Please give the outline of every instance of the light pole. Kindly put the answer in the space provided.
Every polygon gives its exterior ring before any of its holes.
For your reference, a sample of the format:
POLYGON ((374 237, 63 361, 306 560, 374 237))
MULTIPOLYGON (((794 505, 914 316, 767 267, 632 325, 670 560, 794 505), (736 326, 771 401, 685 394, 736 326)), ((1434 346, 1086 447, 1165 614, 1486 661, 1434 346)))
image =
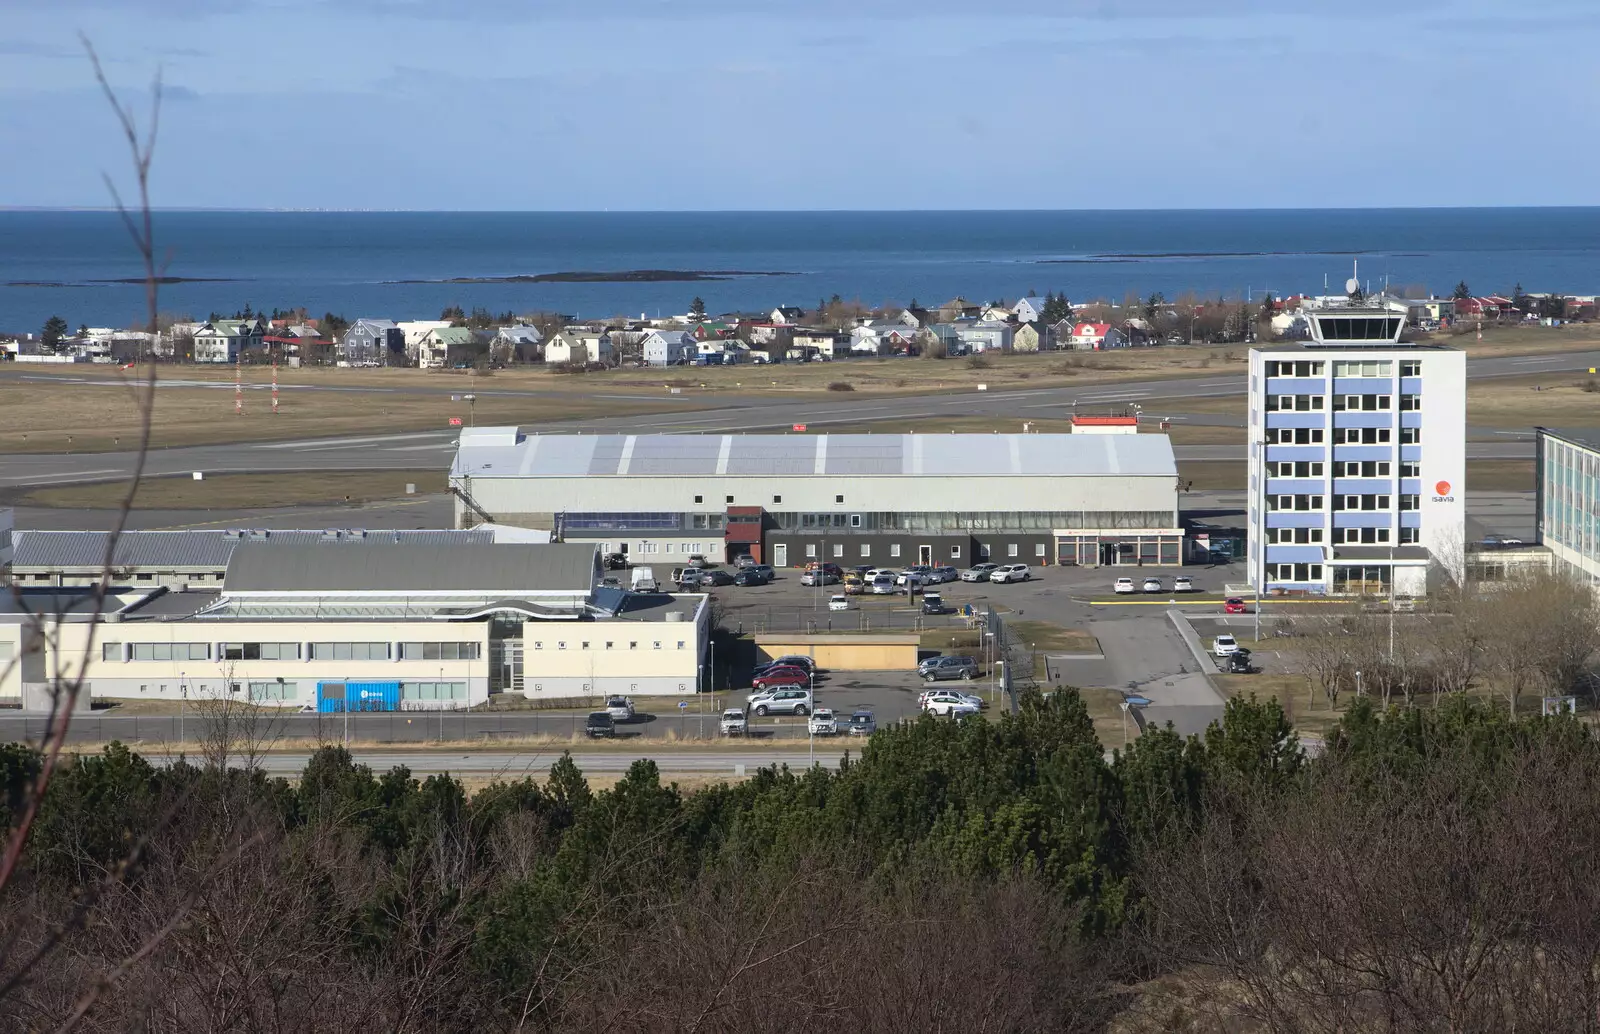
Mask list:
POLYGON ((815 671, 813 659, 813 666, 808 669, 808 694, 810 698, 811 714, 807 716, 808 736, 808 767, 814 766, 814 743, 815 727, 811 720, 811 715, 815 714, 816 706, 814 684, 815 671))
POLYGON ((180 690, 179 735, 180 749, 184 739, 184 715, 186 696, 186 677, 185 673, 180 671, 180 690))
POLYGON ((1260 638, 1260 619, 1264 595, 1266 572, 1267 521, 1266 502, 1267 460, 1265 429, 1251 432, 1256 454, 1256 474, 1258 483, 1256 495, 1256 544, 1257 557, 1255 576, 1254 637, 1259 646, 1260 638))

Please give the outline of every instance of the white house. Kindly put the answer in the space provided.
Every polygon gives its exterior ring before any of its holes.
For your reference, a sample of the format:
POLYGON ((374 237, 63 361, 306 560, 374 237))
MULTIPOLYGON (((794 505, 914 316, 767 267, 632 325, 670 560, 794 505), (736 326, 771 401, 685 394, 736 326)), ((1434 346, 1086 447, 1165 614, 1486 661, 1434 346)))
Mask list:
POLYGON ((980 315, 980 320, 986 322, 1005 322, 1011 319, 1014 314, 1012 306, 1002 302, 984 308, 980 315))
POLYGON ((544 360, 546 364, 555 365, 568 364, 609 363, 612 359, 612 342, 609 332, 578 326, 568 326, 550 338, 545 347, 544 360))
POLYGON ((1097 323, 1082 322, 1073 325, 1069 340, 1072 348, 1083 350, 1099 350, 1112 328, 1109 323, 1097 323))
POLYGON ((693 361, 698 354, 699 343, 691 332, 679 330, 666 330, 656 329, 646 336, 641 344, 646 365, 657 366, 681 365, 693 361))
POLYGON ((832 359, 844 353, 850 344, 849 340, 838 334, 826 331, 798 331, 791 337, 791 349, 800 351, 802 355, 809 353, 819 354, 832 359))
POLYGON ((1028 323, 1041 322, 1043 318, 1045 305, 1045 299, 1033 296, 1020 299, 1010 310, 1020 323, 1028 323))
POLYGON ((257 320, 217 320, 203 323, 193 332, 193 357, 195 362, 208 363, 234 363, 242 352, 261 347, 263 335, 263 325, 257 320))
POLYGON ((851 329, 850 350, 852 354, 887 355, 910 347, 915 338, 916 330, 898 321, 875 320, 851 329))
POLYGON ((405 351, 409 362, 418 363, 419 349, 423 338, 432 331, 450 327, 450 321, 433 320, 435 321, 402 321, 394 324, 403 334, 405 351))
POLYGON ((804 310, 797 307, 780 306, 771 311, 769 322, 780 325, 796 325, 804 319, 804 310))
POLYGON ((491 342, 491 349, 499 354, 507 356, 515 355, 520 350, 527 355, 534 355, 542 339, 540 331, 535 327, 529 325, 517 324, 500 328, 491 342))
POLYGON ((472 345, 474 341, 473 333, 469 328, 446 326, 431 330, 420 339, 417 352, 419 367, 432 369, 443 368, 450 362, 450 348, 462 348, 472 345))

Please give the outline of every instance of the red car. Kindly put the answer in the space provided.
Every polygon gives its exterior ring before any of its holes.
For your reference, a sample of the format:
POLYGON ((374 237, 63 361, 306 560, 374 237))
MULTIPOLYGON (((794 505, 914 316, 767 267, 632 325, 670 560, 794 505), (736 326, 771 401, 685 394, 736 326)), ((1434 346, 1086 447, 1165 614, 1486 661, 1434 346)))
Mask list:
POLYGON ((1232 614, 1241 614, 1249 612, 1247 606, 1243 600, 1239 598, 1227 598, 1224 603, 1225 613, 1232 614))
POLYGON ((797 667, 783 667, 771 669, 752 679, 752 689, 764 689, 776 686, 808 686, 810 679, 809 673, 797 667))

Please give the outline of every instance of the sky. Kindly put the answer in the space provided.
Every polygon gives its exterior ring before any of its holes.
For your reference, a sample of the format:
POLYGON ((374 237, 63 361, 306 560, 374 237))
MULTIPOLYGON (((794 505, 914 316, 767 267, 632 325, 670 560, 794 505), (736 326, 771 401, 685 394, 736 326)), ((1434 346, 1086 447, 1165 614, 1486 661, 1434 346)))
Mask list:
POLYGON ((80 33, 94 45, 118 94, 146 118, 154 75, 165 83, 152 189, 156 205, 177 207, 488 210, 1091 209, 1562 205, 1600 204, 1600 179, 1591 174, 1600 145, 1600 5, 1586 0, 599 0, 0 0, 0 206, 99 206, 108 202, 105 174, 127 186, 127 152, 86 58, 80 33))

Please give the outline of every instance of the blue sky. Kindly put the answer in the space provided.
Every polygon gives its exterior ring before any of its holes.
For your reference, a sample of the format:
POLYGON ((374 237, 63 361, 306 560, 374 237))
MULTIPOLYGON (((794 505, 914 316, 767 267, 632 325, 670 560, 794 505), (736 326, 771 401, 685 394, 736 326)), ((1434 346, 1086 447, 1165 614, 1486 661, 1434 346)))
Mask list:
POLYGON ((168 86, 154 180, 156 203, 171 206, 536 210, 647 209, 1110 208, 1597 204, 1600 10, 1592 0, 987 0, 54 0, 0 0, 0 168, 0 205, 103 205, 102 171, 124 179, 125 155, 76 37, 81 30, 97 45, 115 87, 137 105, 158 66, 168 86), (1485 131, 1477 144, 1459 142, 1462 126, 1485 131))

